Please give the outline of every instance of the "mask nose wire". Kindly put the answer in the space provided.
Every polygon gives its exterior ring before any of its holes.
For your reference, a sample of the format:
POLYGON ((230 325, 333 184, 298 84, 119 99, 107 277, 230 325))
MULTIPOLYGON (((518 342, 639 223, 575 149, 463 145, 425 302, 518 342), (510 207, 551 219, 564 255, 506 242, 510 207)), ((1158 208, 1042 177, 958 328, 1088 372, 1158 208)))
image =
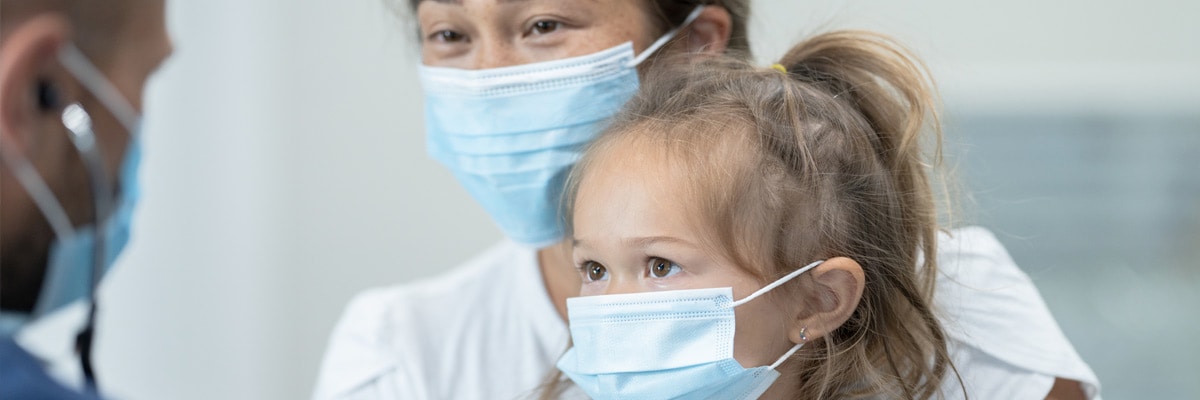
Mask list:
POLYGON ((767 285, 744 298, 730 303, 730 307, 736 307, 744 304, 758 297, 808 271, 824 262, 824 260, 820 260, 809 264, 767 285))
POLYGON ((688 26, 701 14, 705 6, 701 5, 695 8, 685 19, 681 24, 669 31, 650 45, 640 54, 630 61, 628 65, 632 67, 639 65, 676 36, 680 31, 688 26))

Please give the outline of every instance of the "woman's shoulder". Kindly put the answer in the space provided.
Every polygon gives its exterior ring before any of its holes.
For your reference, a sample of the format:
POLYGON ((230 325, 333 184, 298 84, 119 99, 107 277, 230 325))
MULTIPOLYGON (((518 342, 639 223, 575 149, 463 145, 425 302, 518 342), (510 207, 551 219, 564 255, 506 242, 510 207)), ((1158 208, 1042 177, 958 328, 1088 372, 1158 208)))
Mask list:
POLYGON ((526 278, 528 270, 537 272, 537 260, 535 251, 506 240, 494 245, 463 263, 436 275, 408 282, 364 290, 356 295, 349 303, 344 314, 348 317, 356 315, 372 316, 375 321, 388 314, 405 319, 403 315, 427 311, 443 312, 457 304, 470 304, 481 298, 497 297, 495 292, 512 289, 517 286, 513 281, 526 278))
POLYGON ((978 263, 987 263, 994 267, 1000 267, 1003 272, 1017 267, 1005 248, 993 233, 986 228, 977 226, 967 226, 939 232, 937 246, 939 257, 939 269, 947 269, 940 265, 945 259, 950 258, 952 262, 948 267, 953 270, 957 271, 964 261, 978 263))
POLYGON ((974 226, 969 226, 939 233, 937 246, 938 276, 937 292, 942 292, 944 288, 952 292, 956 290, 989 291, 996 295, 1014 296, 1023 299, 1032 300, 1030 296, 1038 296, 1037 303, 1041 301, 1033 282, 1027 274, 1021 270, 1005 248, 992 232, 985 228, 974 226))
POLYGON ((348 303, 332 333, 318 380, 316 398, 339 398, 353 390, 385 377, 413 387, 409 397, 430 397, 411 394, 431 390, 430 382, 441 382, 436 372, 446 370, 440 363, 457 360, 448 354, 457 351, 454 338, 461 338, 467 330, 496 325, 487 320, 503 318, 505 314, 497 311, 522 293, 517 281, 539 279, 518 271, 526 269, 537 272, 536 256, 533 251, 507 241, 495 245, 467 261, 438 275, 405 283, 368 289, 358 293, 348 303))
POLYGON ((1079 355, 1061 330, 1032 279, 1020 269, 993 233, 982 227, 966 227, 947 232, 939 236, 938 251, 938 273, 934 302, 947 333, 953 341, 974 355, 958 362, 968 365, 958 365, 958 369, 989 371, 985 373, 974 373, 976 386, 987 386, 984 381, 1003 382, 1014 379, 1042 382, 1048 377, 1063 377, 1080 381, 1095 388, 1099 386, 1095 375, 1079 355))

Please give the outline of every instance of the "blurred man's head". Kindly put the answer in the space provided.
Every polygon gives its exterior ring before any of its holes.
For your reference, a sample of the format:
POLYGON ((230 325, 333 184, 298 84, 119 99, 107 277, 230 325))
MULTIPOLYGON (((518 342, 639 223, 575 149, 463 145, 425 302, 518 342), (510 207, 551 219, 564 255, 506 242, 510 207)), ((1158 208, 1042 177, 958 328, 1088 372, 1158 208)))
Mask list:
MULTIPOLYGON (((90 183, 87 172, 62 120, 62 112, 68 105, 79 104, 91 116, 92 126, 104 166, 108 187, 115 192, 119 184, 117 176, 131 136, 112 111, 63 66, 59 58, 60 49, 74 43, 137 112, 141 110, 143 90, 146 80, 170 53, 171 47, 165 30, 163 0, 3 0, 0 4, 0 142, 5 154, 19 154, 30 163, 61 205, 73 226, 95 223, 90 183)), ((48 260, 48 250, 56 235, 47 220, 7 163, 0 163, 0 310, 30 313, 37 300, 48 260)))

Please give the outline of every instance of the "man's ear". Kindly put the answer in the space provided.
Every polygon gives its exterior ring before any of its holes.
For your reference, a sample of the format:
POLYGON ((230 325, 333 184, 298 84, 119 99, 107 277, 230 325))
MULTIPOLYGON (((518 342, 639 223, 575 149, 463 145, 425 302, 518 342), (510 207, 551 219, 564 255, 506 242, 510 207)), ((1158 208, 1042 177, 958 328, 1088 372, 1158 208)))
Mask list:
POLYGON ((805 289, 805 306, 797 315, 789 331, 789 340, 798 344, 822 337, 841 327, 851 316, 856 309, 862 297, 865 285, 865 276, 861 265, 854 260, 844 257, 838 257, 827 260, 807 273, 811 276, 810 286, 805 289))
POLYGON ((723 54, 728 46, 732 30, 732 18, 729 13, 724 7, 714 5, 704 6, 704 8, 696 19, 686 28, 683 36, 686 40, 688 53, 700 53, 714 55, 723 54))
POLYGON ((59 110, 68 103, 65 82, 71 82, 57 61, 57 50, 68 41, 71 26, 63 16, 53 13, 43 13, 18 23, 16 27, 11 29, 0 47, 0 140, 5 146, 24 154, 28 154, 28 147, 32 146, 40 119, 49 117, 57 118, 59 110))

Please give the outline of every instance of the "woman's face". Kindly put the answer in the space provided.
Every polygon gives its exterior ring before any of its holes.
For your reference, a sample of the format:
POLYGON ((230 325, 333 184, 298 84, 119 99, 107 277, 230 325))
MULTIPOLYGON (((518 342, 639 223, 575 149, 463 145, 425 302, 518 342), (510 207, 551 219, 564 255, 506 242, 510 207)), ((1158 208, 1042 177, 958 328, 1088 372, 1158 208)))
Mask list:
MULTIPOLYGON (((692 200, 682 178, 687 171, 673 170, 663 151, 645 151, 644 145, 625 143, 608 149, 597 163, 591 165, 576 195, 573 217, 574 231, 574 262, 581 276, 583 296, 704 288, 733 287, 734 299, 742 299, 766 284, 715 250, 702 247, 705 232, 697 232, 695 223, 702 216, 690 215, 686 204, 692 200)), ((785 311, 766 298, 759 298, 736 308, 735 359, 746 368, 772 364, 793 346, 787 335, 791 319, 785 311)))
POLYGON ((424 0, 419 3, 417 14, 421 38, 423 63, 428 66, 468 69, 484 69, 555 60, 594 53, 627 42, 633 42, 635 52, 639 53, 655 40, 660 31, 653 22, 648 2, 641 0, 424 0))

